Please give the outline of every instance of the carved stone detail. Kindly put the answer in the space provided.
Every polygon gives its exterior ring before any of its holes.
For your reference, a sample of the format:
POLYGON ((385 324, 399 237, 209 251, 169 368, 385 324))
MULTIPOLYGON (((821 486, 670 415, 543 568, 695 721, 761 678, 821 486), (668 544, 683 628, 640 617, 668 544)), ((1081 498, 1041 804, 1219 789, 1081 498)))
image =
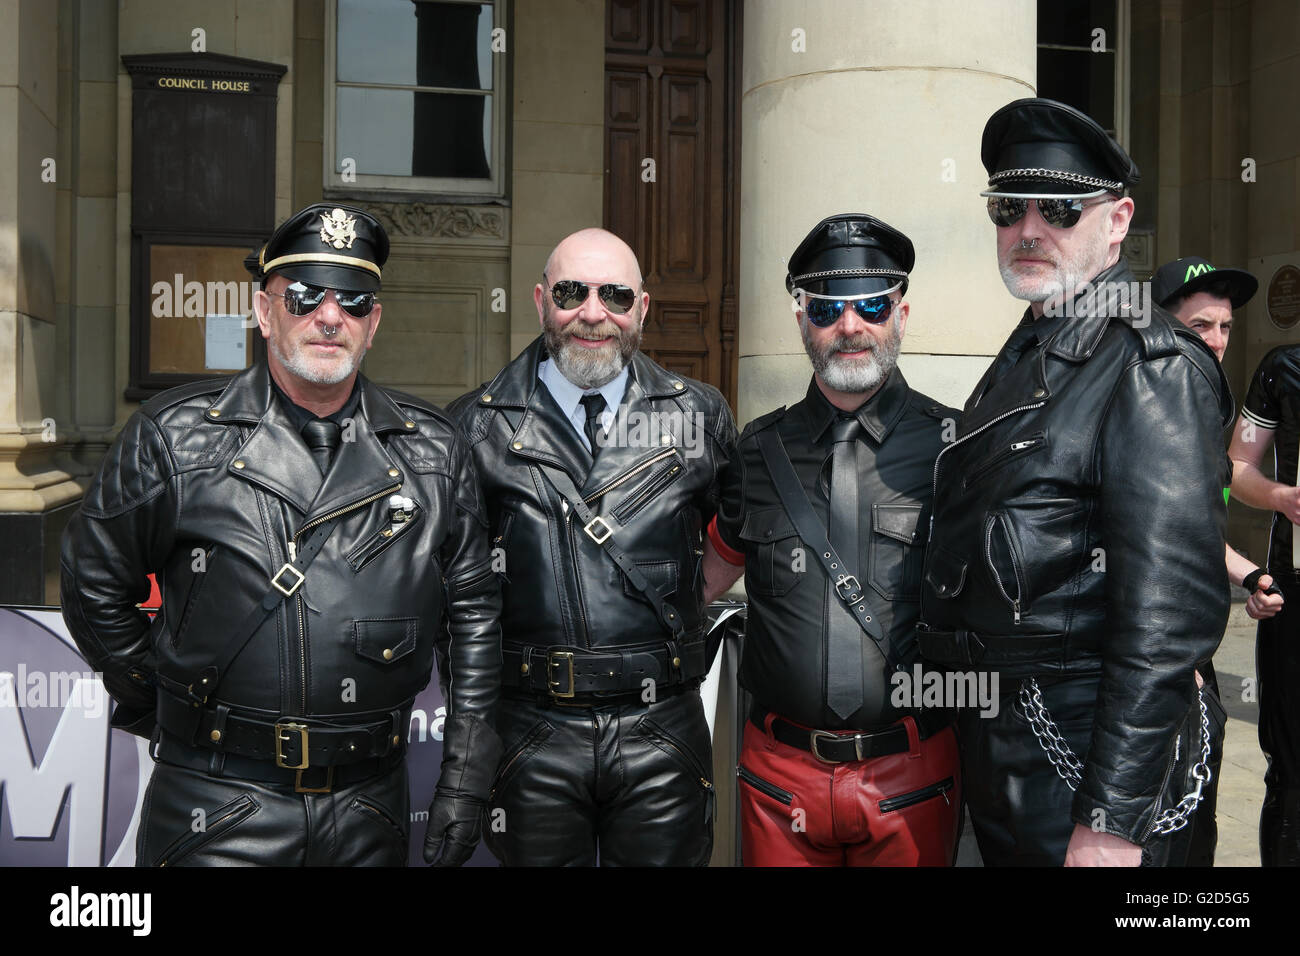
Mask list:
POLYGON ((456 206, 416 202, 392 202, 388 203, 365 203, 360 205, 377 218, 392 237, 419 238, 446 238, 465 239, 476 238, 505 239, 505 215, 501 209, 494 207, 456 206))

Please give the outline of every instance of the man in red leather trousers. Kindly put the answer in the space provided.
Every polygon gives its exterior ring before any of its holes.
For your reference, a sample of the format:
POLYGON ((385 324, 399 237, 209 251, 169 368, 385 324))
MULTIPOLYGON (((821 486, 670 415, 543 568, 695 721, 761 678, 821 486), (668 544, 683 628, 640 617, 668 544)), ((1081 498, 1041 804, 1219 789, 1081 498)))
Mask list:
MULTIPOLYGON (((814 374, 803 401, 754 420, 741 436, 738 459, 723 472, 720 506, 705 543, 704 571, 711 600, 744 573, 750 610, 739 680, 753 698, 739 766, 744 864, 754 866, 952 865, 961 817, 959 762, 950 712, 923 704, 912 684, 920 678, 914 639, 934 459, 942 446, 943 423, 957 414, 910 388, 895 366, 910 307, 903 300, 915 255, 909 238, 872 216, 844 213, 819 222, 791 257, 786 282, 814 374)), ((926 703, 942 705, 941 695, 925 696, 926 703)))

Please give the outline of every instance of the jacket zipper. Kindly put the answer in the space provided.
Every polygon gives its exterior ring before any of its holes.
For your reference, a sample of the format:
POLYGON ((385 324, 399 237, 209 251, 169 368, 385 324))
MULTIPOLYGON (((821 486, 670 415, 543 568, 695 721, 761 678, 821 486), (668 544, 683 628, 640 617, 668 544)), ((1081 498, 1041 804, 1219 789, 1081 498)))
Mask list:
POLYGON ((998 589, 1006 600, 1012 605, 1015 625, 1019 625, 1021 620, 1020 601, 1021 597, 1019 577, 1017 573, 1014 554, 1010 549, 1010 544, 1008 541, 1008 552, 1012 566, 1013 577, 1016 581, 1017 595, 1014 599, 1009 595, 1002 584, 1001 577, 992 559, 991 552, 991 539, 993 529, 999 518, 998 513, 989 516, 986 532, 985 550, 987 563, 998 589))
MULTIPOLYGON (((1171 754, 1161 785, 1158 791, 1154 808, 1149 822, 1142 835, 1141 842, 1145 843, 1155 826, 1160 813, 1165 790, 1168 786, 1170 777, 1175 767, 1176 754, 1171 754)), ((1181 736, 1181 728, 1178 735, 1181 736)))
POLYGON ((962 484, 963 490, 968 488, 991 470, 1000 466, 1026 452, 1032 450, 1045 444, 1045 438, 1041 435, 1035 435, 1025 440, 1014 442, 1005 450, 977 464, 963 477, 962 484))
POLYGON ((634 515, 648 505, 681 471, 681 465, 675 464, 669 468, 650 477, 632 501, 620 503, 613 513, 616 520, 621 524, 628 520, 634 515))
MULTIPOLYGON (((321 524, 351 511, 358 509, 398 490, 403 486, 399 483, 344 507, 312 520, 299 529, 288 543, 291 560, 297 561, 298 541, 304 533, 321 524)), ((298 617, 298 627, 300 642, 301 711, 305 716, 308 706, 308 690, 306 673, 307 661, 305 625, 305 605, 300 593, 295 594, 298 617)))
MULTIPOLYGON (((969 434, 945 446, 936 457, 933 474, 932 499, 937 505, 937 482, 939 471, 943 456, 952 449, 974 437, 995 424, 1014 414, 1044 406, 1047 400, 1016 407, 992 419, 969 434)), ((932 510, 929 526, 929 537, 927 541, 932 538, 934 519, 935 515, 932 510)))
POLYGON ((564 516, 566 533, 569 546, 568 550, 572 564, 573 579, 575 583, 577 615, 581 630, 579 637, 584 647, 590 650, 591 646, 590 635, 585 616, 585 608, 582 587, 581 576, 578 572, 578 542, 572 520, 572 510, 566 501, 560 497, 561 507, 564 516))
POLYGON ((675 449, 669 448, 637 466, 630 471, 614 479, 608 484, 598 489, 589 496, 584 497, 584 501, 589 504, 658 462, 675 455, 675 449))
POLYGON ((879 810, 883 813, 897 810, 923 802, 937 796, 942 795, 946 803, 951 806, 951 801, 947 793, 954 787, 954 777, 949 777, 939 782, 915 791, 879 801, 879 810))
POLYGON ((788 806, 792 805, 793 799, 792 794, 758 777, 742 765, 737 765, 737 776, 748 785, 774 799, 788 806))
POLYGON ((419 523, 424 513, 422 509, 416 511, 411 518, 399 524, 395 530, 391 525, 376 534, 362 546, 361 550, 356 553, 355 562, 349 561, 357 572, 362 569, 410 528, 419 523))

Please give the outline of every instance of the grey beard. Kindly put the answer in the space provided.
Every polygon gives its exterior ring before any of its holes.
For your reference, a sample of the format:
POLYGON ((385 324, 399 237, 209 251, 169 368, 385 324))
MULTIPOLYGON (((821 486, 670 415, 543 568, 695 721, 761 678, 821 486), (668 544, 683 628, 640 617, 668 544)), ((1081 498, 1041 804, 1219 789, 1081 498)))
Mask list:
POLYGON ((296 350, 291 357, 284 354, 274 339, 268 339, 269 349, 284 368, 299 378, 316 384, 327 385, 337 384, 347 379, 358 368, 358 363, 352 355, 348 354, 346 362, 331 373, 313 369, 308 362, 303 359, 301 350, 296 350))
POLYGON ((633 332, 617 331, 617 349, 611 354, 606 350, 593 351, 569 342, 570 335, 560 331, 553 323, 548 315, 544 327, 544 339, 548 354, 555 363, 558 371, 571 383, 582 389, 598 388, 616 378, 638 350, 641 336, 639 327, 633 332))
POLYGON ((866 393, 878 387, 889 375, 896 366, 901 346, 896 318, 890 318, 890 336, 882 343, 870 342, 866 343, 871 352, 866 359, 851 362, 837 359, 835 354, 846 345, 858 345, 841 337, 831 341, 824 350, 818 349, 812 342, 808 333, 808 321, 806 316, 801 323, 801 332, 805 348, 814 370, 829 388, 846 393, 866 393))

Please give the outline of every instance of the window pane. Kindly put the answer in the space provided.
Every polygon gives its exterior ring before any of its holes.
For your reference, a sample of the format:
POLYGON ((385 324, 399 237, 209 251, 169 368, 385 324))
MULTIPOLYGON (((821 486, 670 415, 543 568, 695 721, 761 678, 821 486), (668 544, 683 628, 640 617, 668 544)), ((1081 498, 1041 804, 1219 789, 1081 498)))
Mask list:
POLYGON ((338 0, 337 81, 342 82, 432 86, 460 89, 492 89, 492 55, 490 45, 493 16, 491 5, 403 0, 338 0))
POLYGON ((1038 95, 1066 103, 1089 115, 1113 135, 1114 129, 1114 108, 1115 54, 1057 50, 1040 48, 1038 52, 1038 95))
POLYGON ((1038 0, 1038 42, 1043 43, 1087 47, 1091 47, 1093 40, 1093 30, 1099 28, 1105 30, 1105 44, 1107 50, 1113 49, 1115 42, 1115 0, 1038 0))
POLYGON ((338 91, 335 171, 342 171, 343 158, 355 159, 357 175, 377 175, 485 179, 490 178, 491 134, 491 96, 468 94, 442 94, 340 87, 338 91))

